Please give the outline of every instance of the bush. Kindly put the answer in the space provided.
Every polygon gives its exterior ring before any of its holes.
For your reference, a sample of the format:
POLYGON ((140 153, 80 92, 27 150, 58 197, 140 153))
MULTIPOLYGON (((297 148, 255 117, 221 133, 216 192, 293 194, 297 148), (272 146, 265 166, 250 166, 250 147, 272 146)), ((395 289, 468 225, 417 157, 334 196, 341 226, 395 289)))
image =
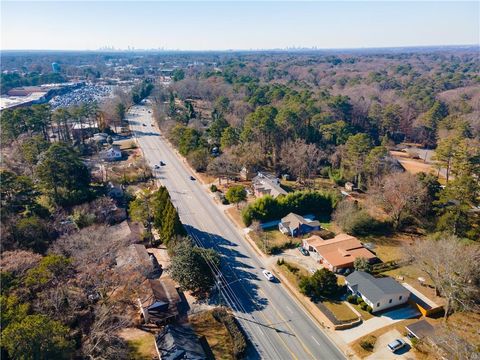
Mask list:
POLYGON ((279 258, 278 260, 277 258, 277 265, 281 266, 281 265, 285 264, 285 262, 283 258, 279 258))
POLYGON ((366 311, 369 306, 364 301, 360 306, 362 310, 366 311))
POLYGON ((326 191, 297 191, 274 199, 273 197, 268 195, 260 198, 249 205, 243 210, 242 215, 243 220, 246 226, 250 226, 253 220, 264 221, 268 221, 278 219, 285 216, 290 212, 299 213, 313 213, 317 215, 330 216, 338 200, 338 194, 326 191))
POLYGON ((361 303, 364 303, 363 299, 361 297, 357 297, 356 301, 357 305, 361 305, 361 303))
POLYGON ((242 358, 245 352, 247 347, 247 343, 246 338, 236 320, 229 312, 222 308, 217 308, 213 310, 212 314, 215 319, 223 324, 227 329, 229 333, 233 343, 233 350, 235 359, 242 358))
POLYGON ((376 340, 377 340, 375 336, 371 335, 370 335, 360 341, 360 346, 365 350, 371 352, 373 351, 376 340))
POLYGON ((373 311, 372 307, 371 306, 367 306, 366 309, 367 312, 372 313, 373 311))
POLYGON ((347 298, 347 301, 352 304, 356 304, 357 302, 357 296, 353 295, 349 295, 347 298))
POLYGON ((350 201, 342 201, 336 208, 333 218, 345 232, 357 236, 365 236, 375 234, 387 234, 391 232, 391 223, 378 221, 368 214, 368 212, 360 208, 357 204, 350 201))
POLYGON ((213 183, 210 187, 210 191, 213 192, 213 193, 218 191, 218 189, 216 185, 214 184, 213 183))

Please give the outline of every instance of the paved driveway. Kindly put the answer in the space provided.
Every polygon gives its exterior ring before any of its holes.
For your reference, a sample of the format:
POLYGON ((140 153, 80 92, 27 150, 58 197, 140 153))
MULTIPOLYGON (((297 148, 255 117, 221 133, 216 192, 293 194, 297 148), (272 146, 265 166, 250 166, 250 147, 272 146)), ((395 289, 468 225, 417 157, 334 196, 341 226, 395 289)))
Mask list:
POLYGON ((408 338, 403 336, 398 330, 395 329, 381 335, 377 340, 373 352, 373 354, 365 358, 367 360, 379 360, 410 359, 415 359, 415 355, 411 351, 411 344, 408 338), (402 339, 408 344, 403 348, 394 353, 392 353, 386 345, 396 339, 402 339))
POLYGON ((382 314, 366 321, 365 321, 360 325, 350 329, 344 330, 339 330, 336 332, 338 335, 344 342, 349 343, 374 331, 387 326, 406 319, 414 318, 420 315, 418 311, 409 306, 403 306, 403 307, 390 311, 382 313, 382 314))

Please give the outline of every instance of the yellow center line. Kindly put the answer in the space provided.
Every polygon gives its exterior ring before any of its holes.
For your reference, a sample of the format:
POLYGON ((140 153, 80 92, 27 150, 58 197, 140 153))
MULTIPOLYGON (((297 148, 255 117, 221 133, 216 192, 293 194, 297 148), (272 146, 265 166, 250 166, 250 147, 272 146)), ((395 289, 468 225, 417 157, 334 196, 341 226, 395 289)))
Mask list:
MULTIPOLYGON (((290 326, 286 320, 279 312, 276 307, 272 302, 271 305, 274 310, 280 318, 284 321, 285 325, 289 328, 291 332, 295 334, 295 332, 291 326, 290 326)), ((300 343, 303 348, 312 358, 313 359, 315 359, 314 355, 309 350, 301 339, 300 337, 296 336, 296 338, 300 343)), ((265 294, 263 290, 260 288, 259 287, 258 291, 264 294, 265 294)))

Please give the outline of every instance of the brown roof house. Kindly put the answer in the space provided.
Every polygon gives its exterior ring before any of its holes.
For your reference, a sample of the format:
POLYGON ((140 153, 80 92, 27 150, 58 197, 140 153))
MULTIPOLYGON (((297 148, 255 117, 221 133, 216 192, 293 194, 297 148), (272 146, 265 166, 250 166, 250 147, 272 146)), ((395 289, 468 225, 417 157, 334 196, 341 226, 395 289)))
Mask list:
POLYGON ((138 302, 140 306, 141 313, 145 323, 153 323, 157 325, 161 325, 176 320, 179 314, 179 309, 178 307, 182 300, 178 292, 175 282, 167 275, 163 275, 160 279, 147 279, 141 284, 138 290, 138 302))
POLYGON ((280 180, 276 177, 272 175, 264 173, 259 172, 252 180, 253 187, 254 189, 254 193, 256 197, 261 197, 265 195, 270 195, 275 198, 281 195, 286 195, 287 193, 280 185, 280 180))
POLYGON ((290 213, 282 219, 278 226, 280 231, 285 234, 289 235, 293 237, 302 235, 320 229, 320 225, 319 221, 314 220, 310 220, 294 213, 290 213))
POLYGON ((374 254, 364 247, 362 243, 356 238, 347 234, 340 234, 331 239, 327 240, 315 235, 303 240, 302 246, 311 253, 313 258, 330 270, 335 271, 346 268, 352 268, 355 259, 360 257, 365 258, 372 263, 377 258, 374 254))

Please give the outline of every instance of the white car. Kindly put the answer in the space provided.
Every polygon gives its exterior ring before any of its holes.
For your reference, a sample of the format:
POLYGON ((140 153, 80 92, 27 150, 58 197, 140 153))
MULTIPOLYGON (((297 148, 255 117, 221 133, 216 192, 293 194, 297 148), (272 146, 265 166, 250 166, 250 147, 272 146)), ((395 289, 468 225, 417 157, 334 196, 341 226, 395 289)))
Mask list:
POLYGON ((404 347, 406 344, 404 340, 400 339, 397 339, 387 345, 389 349, 393 352, 395 352, 400 349, 404 347))
POLYGON ((262 270, 263 274, 266 278, 266 279, 270 281, 274 281, 275 279, 274 275, 269 271, 267 270, 262 270))

